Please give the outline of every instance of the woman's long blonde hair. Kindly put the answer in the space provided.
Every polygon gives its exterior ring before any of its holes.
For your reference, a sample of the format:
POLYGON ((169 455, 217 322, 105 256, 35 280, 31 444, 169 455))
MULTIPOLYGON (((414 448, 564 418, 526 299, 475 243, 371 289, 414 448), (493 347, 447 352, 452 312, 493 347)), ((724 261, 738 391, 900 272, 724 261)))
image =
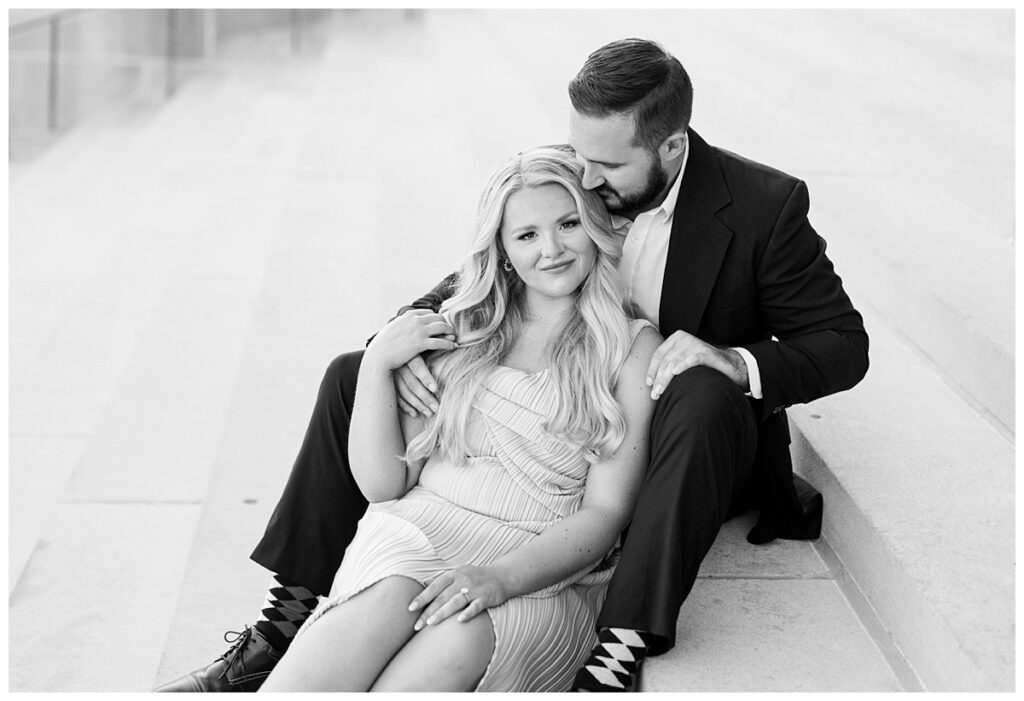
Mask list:
POLYGON ((577 292, 572 315, 553 347, 550 370, 557 394, 556 410, 542 426, 550 434, 582 448, 590 460, 597 460, 613 454, 623 440, 626 427, 623 414, 613 395, 617 374, 631 346, 627 315, 616 267, 621 255, 621 240, 613 231, 604 203, 598 195, 581 187, 582 172, 571 153, 552 147, 541 147, 517 154, 492 175, 479 203, 475 236, 459 273, 456 292, 440 309, 453 325, 460 348, 432 355, 428 362, 438 385, 439 408, 429 426, 408 445, 406 460, 425 458, 437 449, 447 458, 461 463, 467 453, 464 436, 474 397, 487 376, 512 350, 524 320, 525 285, 515 272, 504 272, 500 229, 505 205, 512 192, 548 184, 562 185, 574 199, 583 229, 598 248, 593 268, 577 292))

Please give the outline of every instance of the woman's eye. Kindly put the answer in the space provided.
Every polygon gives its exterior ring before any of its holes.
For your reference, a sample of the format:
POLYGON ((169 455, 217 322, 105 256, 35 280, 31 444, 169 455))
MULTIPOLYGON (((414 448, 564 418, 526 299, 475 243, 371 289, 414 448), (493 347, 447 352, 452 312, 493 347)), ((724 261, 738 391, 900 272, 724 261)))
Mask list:
POLYGON ((536 233, 531 231, 532 232, 525 232, 518 236, 518 240, 528 240, 536 236, 536 233))
POLYGON ((574 219, 572 220, 568 220, 562 223, 562 228, 573 228, 579 225, 579 221, 574 219))

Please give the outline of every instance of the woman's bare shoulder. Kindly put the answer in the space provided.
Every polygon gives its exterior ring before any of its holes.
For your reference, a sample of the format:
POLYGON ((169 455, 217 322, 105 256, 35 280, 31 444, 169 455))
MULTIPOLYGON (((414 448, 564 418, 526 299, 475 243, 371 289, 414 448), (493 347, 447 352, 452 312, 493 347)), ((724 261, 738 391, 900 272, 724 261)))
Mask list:
POLYGON ((629 353, 620 371, 618 386, 622 389, 629 388, 635 388, 649 395, 650 391, 646 384, 647 374, 653 354, 663 341, 662 337, 652 326, 646 326, 638 332, 629 353))
POLYGON ((627 365, 635 364, 639 364, 643 366, 643 372, 646 372, 647 368, 654 353, 664 340, 660 334, 653 326, 645 325, 637 334, 632 346, 626 362, 627 365))

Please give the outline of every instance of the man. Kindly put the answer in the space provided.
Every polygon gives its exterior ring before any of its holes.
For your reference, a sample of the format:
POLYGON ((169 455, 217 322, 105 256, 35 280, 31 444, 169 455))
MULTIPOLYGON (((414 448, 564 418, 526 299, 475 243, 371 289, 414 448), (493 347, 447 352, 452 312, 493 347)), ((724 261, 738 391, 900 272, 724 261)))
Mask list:
MULTIPOLYGON (((598 644, 576 678, 575 689, 621 691, 633 688, 643 659, 673 647, 677 615, 724 520, 747 508, 759 508, 761 517, 747 539, 756 544, 779 538, 815 539, 821 531, 822 497, 792 473, 785 407, 853 387, 867 371, 867 334, 825 252, 825 244, 806 220, 809 204, 806 186, 795 178, 706 144, 689 126, 693 88, 682 64, 652 41, 629 39, 608 44, 593 53, 570 84, 570 141, 584 170, 584 187, 597 189, 626 237, 620 270, 630 300, 667 338, 653 358, 647 379, 657 403, 651 428, 649 468, 598 623, 598 644)), ((348 424, 360 352, 336 358, 325 376, 307 434, 283 496, 252 558, 275 573, 280 585, 272 589, 263 618, 217 661, 160 690, 252 690, 262 682, 321 593, 325 595, 366 504, 350 475, 346 453, 348 424)), ((422 362, 405 368, 396 381, 403 410, 429 412, 434 401, 433 381, 422 362)), ((412 306, 435 309, 451 289, 451 277, 412 306)))

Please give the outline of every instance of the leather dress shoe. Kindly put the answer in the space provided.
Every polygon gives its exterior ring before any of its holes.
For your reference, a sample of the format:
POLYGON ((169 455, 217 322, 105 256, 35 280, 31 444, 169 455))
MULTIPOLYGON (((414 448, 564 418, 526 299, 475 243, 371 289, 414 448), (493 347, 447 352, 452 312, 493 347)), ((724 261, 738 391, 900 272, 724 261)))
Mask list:
POLYGON ((225 634, 225 641, 230 642, 232 646, 213 663, 154 689, 155 692, 256 692, 284 654, 275 649, 258 630, 247 626, 242 634, 232 631, 225 634), (235 639, 229 639, 228 635, 235 635, 235 639))

